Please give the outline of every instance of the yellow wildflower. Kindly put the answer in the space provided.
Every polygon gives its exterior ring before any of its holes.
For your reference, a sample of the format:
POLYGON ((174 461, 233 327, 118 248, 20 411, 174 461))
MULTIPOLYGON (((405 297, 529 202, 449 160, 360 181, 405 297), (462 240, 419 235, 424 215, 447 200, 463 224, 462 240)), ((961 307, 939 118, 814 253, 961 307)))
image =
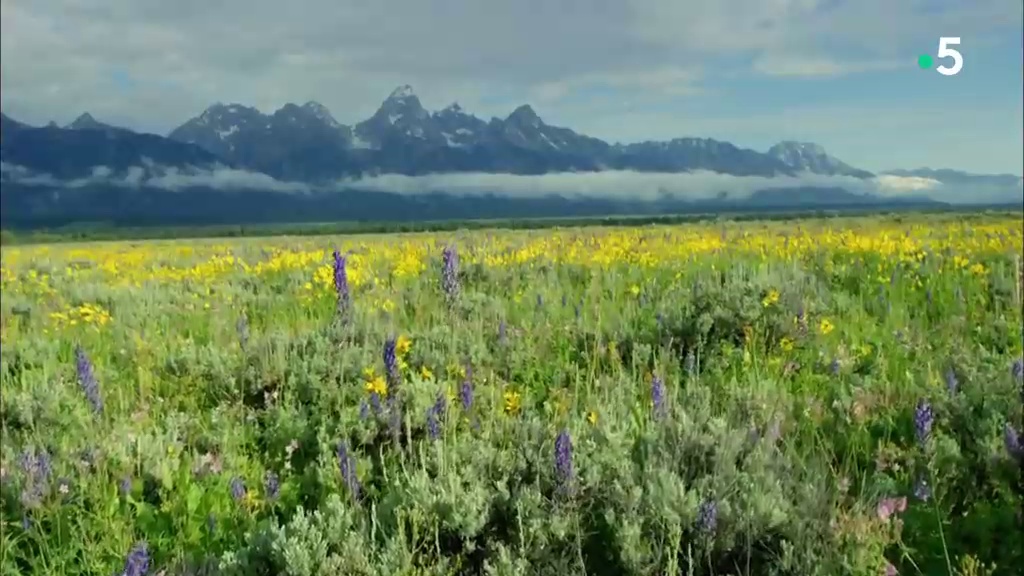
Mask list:
POLYGON ((450 378, 465 378, 466 374, 465 367, 457 364, 452 363, 447 365, 446 369, 447 373, 450 378))
POLYGON ((365 383, 365 389, 368 394, 376 393, 379 397, 386 397, 388 388, 385 379, 381 376, 376 376, 365 383))
POLYGON ((432 380, 434 376, 431 370, 425 365, 421 367, 420 372, 422 379, 427 380, 432 380))
POLYGON ((762 300, 763 307, 769 307, 777 303, 780 299, 780 295, 778 291, 774 289, 770 289, 762 300))
POLYGON ((521 397, 518 392, 511 390, 504 393, 504 411, 506 414, 513 415, 518 413, 521 408, 521 397))
POLYGON ((792 340, 785 337, 780 340, 780 348, 785 352, 789 352, 793 350, 794 344, 792 340))
POLYGON ((404 335, 400 335, 396 340, 395 347, 396 355, 401 356, 407 355, 411 348, 412 344, 412 340, 408 337, 404 335))
POLYGON ((596 425, 598 420, 598 415, 596 411, 590 409, 586 415, 586 420, 592 425, 596 425))
POLYGON ((819 329, 821 334, 826 335, 833 331, 834 327, 831 321, 826 318, 820 321, 819 329))

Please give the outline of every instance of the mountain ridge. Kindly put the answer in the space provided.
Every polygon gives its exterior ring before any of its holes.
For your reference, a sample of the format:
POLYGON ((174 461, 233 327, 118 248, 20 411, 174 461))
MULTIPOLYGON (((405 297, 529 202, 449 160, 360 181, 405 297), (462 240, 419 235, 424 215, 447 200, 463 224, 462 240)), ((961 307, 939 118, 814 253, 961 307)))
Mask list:
MULTIPOLYGON (((546 123, 530 103, 519 105, 503 118, 481 119, 455 102, 440 111, 427 111, 409 84, 397 86, 369 118, 349 125, 338 122, 328 108, 312 99, 301 105, 287 103, 269 114, 242 103, 212 103, 198 115, 188 119, 167 133, 166 139, 197 147, 217 157, 224 165, 260 172, 276 178, 310 182, 388 173, 411 175, 452 172, 486 172, 520 174, 615 170, 682 172, 705 170, 724 174, 766 176, 793 175, 801 170, 830 175, 840 173, 868 179, 874 174, 848 166, 821 151, 824 160, 799 157, 797 163, 784 156, 745 148, 715 139, 683 137, 670 140, 615 144, 562 127, 546 123)), ((135 132, 100 122, 86 111, 65 129, 135 132)), ((73 156, 62 163, 66 174, 75 162, 73 156)), ((16 132, 35 128, 18 121, 16 132)), ((92 166, 78 166, 80 174, 87 174, 92 166)), ((46 163, 38 160, 31 164, 42 168, 46 163)), ((175 166, 173 155, 167 161, 175 166)))
POLYGON ((783 140, 762 152, 711 138, 688 137, 615 144, 548 123, 529 103, 517 106, 504 117, 479 118, 455 102, 440 110, 428 111, 408 84, 394 89, 369 118, 351 125, 338 122, 327 107, 311 99, 300 105, 290 102, 267 114, 246 104, 216 102, 161 137, 106 124, 86 112, 62 128, 52 122, 44 127, 31 126, 0 113, 0 182, 5 183, 5 220, 22 222, 67 221, 91 217, 115 218, 118 210, 158 220, 179 192, 200 204, 174 208, 180 219, 210 208, 206 204, 222 206, 223 218, 233 218, 225 203, 255 201, 255 218, 296 216, 304 210, 340 219, 356 213, 386 219, 394 216, 394 192, 400 195, 411 214, 425 214, 442 206, 457 214, 459 202, 468 202, 481 217, 493 214, 496 206, 548 215, 573 214, 600 206, 639 212, 648 210, 804 208, 946 202, 1015 203, 1024 189, 1019 175, 978 175, 954 170, 922 168, 871 173, 843 162, 815 143, 783 140), (347 198, 378 207, 364 214, 319 193, 349 190, 347 198), (539 177, 554 175, 556 180, 519 180, 528 197, 517 197, 495 177, 539 177), (411 180, 363 181, 389 175, 427 178, 417 191, 400 192, 411 180), (604 172, 617 173, 601 185, 593 178, 604 172), (584 179, 579 188, 558 174, 584 179), (755 178, 733 186, 731 178, 755 178), (633 188, 642 179, 647 192, 633 188), (291 193, 306 190, 305 201, 291 193), (94 209, 96 204, 109 204, 115 208, 94 209), (39 190, 51 191, 45 201, 39 190), (280 206, 298 202, 292 210, 280 206), (239 196, 245 189, 256 195, 239 196))
MULTIPOLYGON (((166 139, 195 146, 216 157, 222 165, 264 173, 274 178, 311 182, 388 173, 411 175, 452 172, 491 172, 517 174, 539 174, 564 171, 632 170, 642 172, 688 172, 699 170, 742 176, 792 176, 799 173, 867 179, 882 175, 911 176, 941 180, 983 176, 945 169, 892 170, 875 173, 852 166, 832 156, 818 143, 782 140, 764 152, 709 138, 681 137, 668 140, 612 144, 565 127, 547 124, 530 103, 519 105, 503 118, 481 119, 454 102, 438 112, 425 109, 411 85, 403 83, 390 92, 372 116, 349 126, 337 121, 328 108, 312 99, 301 105, 288 102, 269 114, 246 104, 216 102, 168 132, 166 139)), ((85 111, 64 129, 125 132, 117 141, 144 134, 105 123, 85 111)), ((4 115, 6 125, 13 122, 15 132, 35 128, 4 115)), ((62 173, 74 172, 75 158, 64 160, 62 173)), ((93 167, 77 166, 82 175, 93 167)), ((176 166, 172 153, 167 161, 176 166)), ((983 175, 991 181, 997 175, 983 175)))

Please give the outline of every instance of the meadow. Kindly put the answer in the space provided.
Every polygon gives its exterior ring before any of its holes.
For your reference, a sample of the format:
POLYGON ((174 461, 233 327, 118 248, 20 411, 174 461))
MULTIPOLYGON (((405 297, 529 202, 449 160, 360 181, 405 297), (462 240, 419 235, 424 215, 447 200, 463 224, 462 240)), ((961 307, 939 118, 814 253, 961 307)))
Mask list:
POLYGON ((0 571, 4 575, 449 575, 980 575, 1013 574, 1024 562, 1022 299, 1024 228, 1020 215, 955 214, 517 231, 476 230, 425 234, 79 243, 6 247, 2 250, 0 325, 0 482, 2 489, 0 571))

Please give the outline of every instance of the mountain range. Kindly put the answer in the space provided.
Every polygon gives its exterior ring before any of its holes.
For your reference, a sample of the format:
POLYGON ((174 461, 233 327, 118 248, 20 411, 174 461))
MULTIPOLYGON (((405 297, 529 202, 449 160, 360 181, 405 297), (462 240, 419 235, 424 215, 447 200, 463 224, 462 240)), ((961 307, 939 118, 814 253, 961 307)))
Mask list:
MULTIPOLYGON (((1014 175, 974 175, 951 170, 904 170, 875 174, 852 166, 832 156, 818 144, 783 141, 762 152, 713 139, 692 137, 624 144, 610 143, 547 123, 528 105, 519 106, 504 118, 479 119, 455 103, 437 112, 426 111, 410 86, 395 88, 370 118, 350 126, 339 123, 327 108, 317 102, 289 103, 268 115, 244 104, 214 104, 165 135, 139 133, 104 123, 85 113, 66 126, 34 127, 0 114, 0 161, 5 222, 32 220, 33 215, 63 213, 72 189, 82 198, 91 195, 101 202, 116 188, 174 191, 207 189, 199 198, 208 198, 230 181, 232 188, 269 193, 296 191, 358 191, 364 181, 386 175, 413 177, 459 174, 541 176, 555 173, 710 174, 763 179, 766 184, 739 197, 726 191, 706 190, 700 202, 760 202, 806 206, 911 201, 972 201, 971 189, 984 189, 974 202, 1015 202, 1021 197, 1021 177, 1014 175), (772 188, 768 179, 798 180, 809 175, 817 177, 799 193, 772 188), (900 195, 877 193, 885 189, 901 191, 900 195), (40 190, 60 193, 46 196, 40 190)), ((132 203, 142 206, 151 200, 136 192, 118 200, 126 211, 132 203)), ((684 201, 667 189, 656 199, 684 201)), ((630 201, 629 190, 622 190, 615 206, 630 201)), ((559 191, 540 192, 538 198, 559 196, 559 191)), ((483 189, 482 196, 501 196, 502 192, 483 189)), ((445 189, 433 189, 434 198, 447 194, 445 189)), ((349 215, 343 212, 328 215, 337 218, 349 215)))

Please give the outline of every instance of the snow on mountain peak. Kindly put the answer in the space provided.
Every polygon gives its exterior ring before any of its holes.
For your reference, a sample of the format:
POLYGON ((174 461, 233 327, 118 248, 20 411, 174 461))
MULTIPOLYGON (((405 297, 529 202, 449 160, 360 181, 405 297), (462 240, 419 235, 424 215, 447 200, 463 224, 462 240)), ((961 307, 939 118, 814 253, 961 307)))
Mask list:
POLYGON ((330 112, 326 107, 319 103, 314 101, 309 101, 304 104, 302 108, 308 111, 315 117, 335 129, 341 125, 335 120, 330 112))
POLYGON ((442 112, 454 113, 458 114, 459 113, 463 113, 464 109, 460 106, 458 102, 454 102, 446 107, 442 112))
POLYGON ((415 94, 411 86, 407 84, 398 86, 390 95, 388 99, 401 99, 416 95, 415 94))

